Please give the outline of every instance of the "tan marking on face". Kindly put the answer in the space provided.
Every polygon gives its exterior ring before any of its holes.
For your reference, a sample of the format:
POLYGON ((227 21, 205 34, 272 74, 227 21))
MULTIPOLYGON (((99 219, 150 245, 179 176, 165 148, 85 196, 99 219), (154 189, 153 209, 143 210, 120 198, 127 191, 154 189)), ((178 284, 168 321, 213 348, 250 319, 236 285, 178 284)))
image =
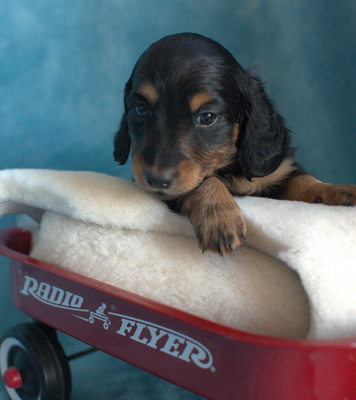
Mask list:
POLYGON ((202 168, 196 163, 190 160, 186 159, 179 163, 177 169, 178 177, 177 182, 175 186, 175 190, 177 190, 182 193, 185 193, 195 188, 200 185, 200 184, 204 178, 204 172, 202 168))
POLYGON ((233 143, 236 143, 239 135, 240 129, 240 127, 238 123, 235 123, 233 131, 233 134, 232 139, 233 143))
POLYGON ((192 112, 194 112, 198 110, 201 106, 213 100, 212 96, 209 93, 205 92, 199 92, 192 97, 190 101, 190 107, 192 112))
POLYGON ((137 93, 141 94, 143 96, 152 104, 156 103, 158 99, 159 95, 157 90, 152 84, 148 83, 144 83, 138 88, 137 93))
POLYGON ((132 170, 134 179, 137 184, 145 188, 149 187, 148 186, 145 181, 144 174, 144 164, 143 157, 140 155, 133 155, 132 158, 132 170))
POLYGON ((239 134, 239 124, 236 123, 233 129, 232 135, 230 139, 227 139, 225 143, 215 148, 207 149, 196 147, 193 148, 189 143, 183 143, 183 153, 188 159, 192 160, 201 166, 202 169, 205 173, 204 177, 213 175, 215 171, 221 168, 225 167, 231 163, 235 156, 237 151, 236 146, 237 139, 239 134))
POLYGON ((253 178, 251 182, 245 176, 232 177, 231 187, 228 185, 232 192, 243 195, 251 195, 255 193, 261 192, 268 191, 268 189, 280 183, 295 169, 294 162, 292 158, 286 158, 281 164, 274 172, 264 177, 260 177, 253 178))

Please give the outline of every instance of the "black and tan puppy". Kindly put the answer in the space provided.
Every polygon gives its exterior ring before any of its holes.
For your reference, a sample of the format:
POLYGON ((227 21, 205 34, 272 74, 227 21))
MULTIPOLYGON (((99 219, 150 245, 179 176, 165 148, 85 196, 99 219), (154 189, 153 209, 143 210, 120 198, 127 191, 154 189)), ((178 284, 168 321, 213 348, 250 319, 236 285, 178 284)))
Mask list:
POLYGON ((137 184, 166 201, 172 208, 189 216, 201 248, 225 254, 239 246, 246 233, 245 221, 239 208, 232 195, 250 195, 335 205, 354 205, 356 201, 356 186, 334 185, 323 183, 304 171, 296 164, 289 146, 289 132, 283 120, 266 94, 260 79, 245 71, 229 52, 219 44, 201 35, 186 33, 166 37, 151 45, 138 60, 125 87, 124 98, 125 109, 120 128, 115 137, 115 159, 121 164, 126 163, 131 147, 133 175, 137 184))

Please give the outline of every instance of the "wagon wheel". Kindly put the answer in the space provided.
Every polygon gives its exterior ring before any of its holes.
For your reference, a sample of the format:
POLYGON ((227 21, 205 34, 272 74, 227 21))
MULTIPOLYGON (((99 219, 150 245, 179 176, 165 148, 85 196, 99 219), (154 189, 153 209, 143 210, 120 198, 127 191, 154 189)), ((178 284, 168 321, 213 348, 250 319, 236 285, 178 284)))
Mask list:
POLYGON ((0 370, 5 388, 11 400, 69 400, 71 389, 71 376, 68 362, 64 352, 57 338, 55 330, 39 323, 28 323, 15 326, 3 335, 0 345, 0 370))

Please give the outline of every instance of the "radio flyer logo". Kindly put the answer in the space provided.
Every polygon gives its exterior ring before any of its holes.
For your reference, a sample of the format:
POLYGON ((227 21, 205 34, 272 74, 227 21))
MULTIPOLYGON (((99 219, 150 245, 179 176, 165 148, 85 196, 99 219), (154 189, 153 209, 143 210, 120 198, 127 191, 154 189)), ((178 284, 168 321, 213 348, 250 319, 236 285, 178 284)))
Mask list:
POLYGON ((102 323, 104 330, 108 330, 110 327, 115 325, 116 334, 173 357, 189 363, 194 363, 197 367, 215 372, 215 368, 213 365, 213 357, 208 348, 198 341, 184 334, 161 325, 157 324, 130 316, 107 311, 107 306, 104 302, 93 311, 89 309, 82 308, 84 301, 83 297, 43 281, 39 282, 36 278, 26 275, 23 287, 20 293, 26 296, 31 296, 35 299, 49 306, 72 311, 73 316, 94 325, 96 321, 102 323), (112 320, 116 323, 112 325, 112 320))

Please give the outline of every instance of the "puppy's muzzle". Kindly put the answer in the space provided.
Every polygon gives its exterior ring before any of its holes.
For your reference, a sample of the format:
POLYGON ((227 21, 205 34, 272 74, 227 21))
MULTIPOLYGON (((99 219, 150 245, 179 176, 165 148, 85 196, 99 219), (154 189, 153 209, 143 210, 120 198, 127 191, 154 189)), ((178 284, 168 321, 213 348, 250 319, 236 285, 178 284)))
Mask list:
POLYGON ((169 189, 174 183, 176 179, 176 174, 175 174, 171 171, 164 171, 158 174, 146 169, 144 172, 144 176, 147 183, 150 187, 154 189, 165 190, 169 189))

